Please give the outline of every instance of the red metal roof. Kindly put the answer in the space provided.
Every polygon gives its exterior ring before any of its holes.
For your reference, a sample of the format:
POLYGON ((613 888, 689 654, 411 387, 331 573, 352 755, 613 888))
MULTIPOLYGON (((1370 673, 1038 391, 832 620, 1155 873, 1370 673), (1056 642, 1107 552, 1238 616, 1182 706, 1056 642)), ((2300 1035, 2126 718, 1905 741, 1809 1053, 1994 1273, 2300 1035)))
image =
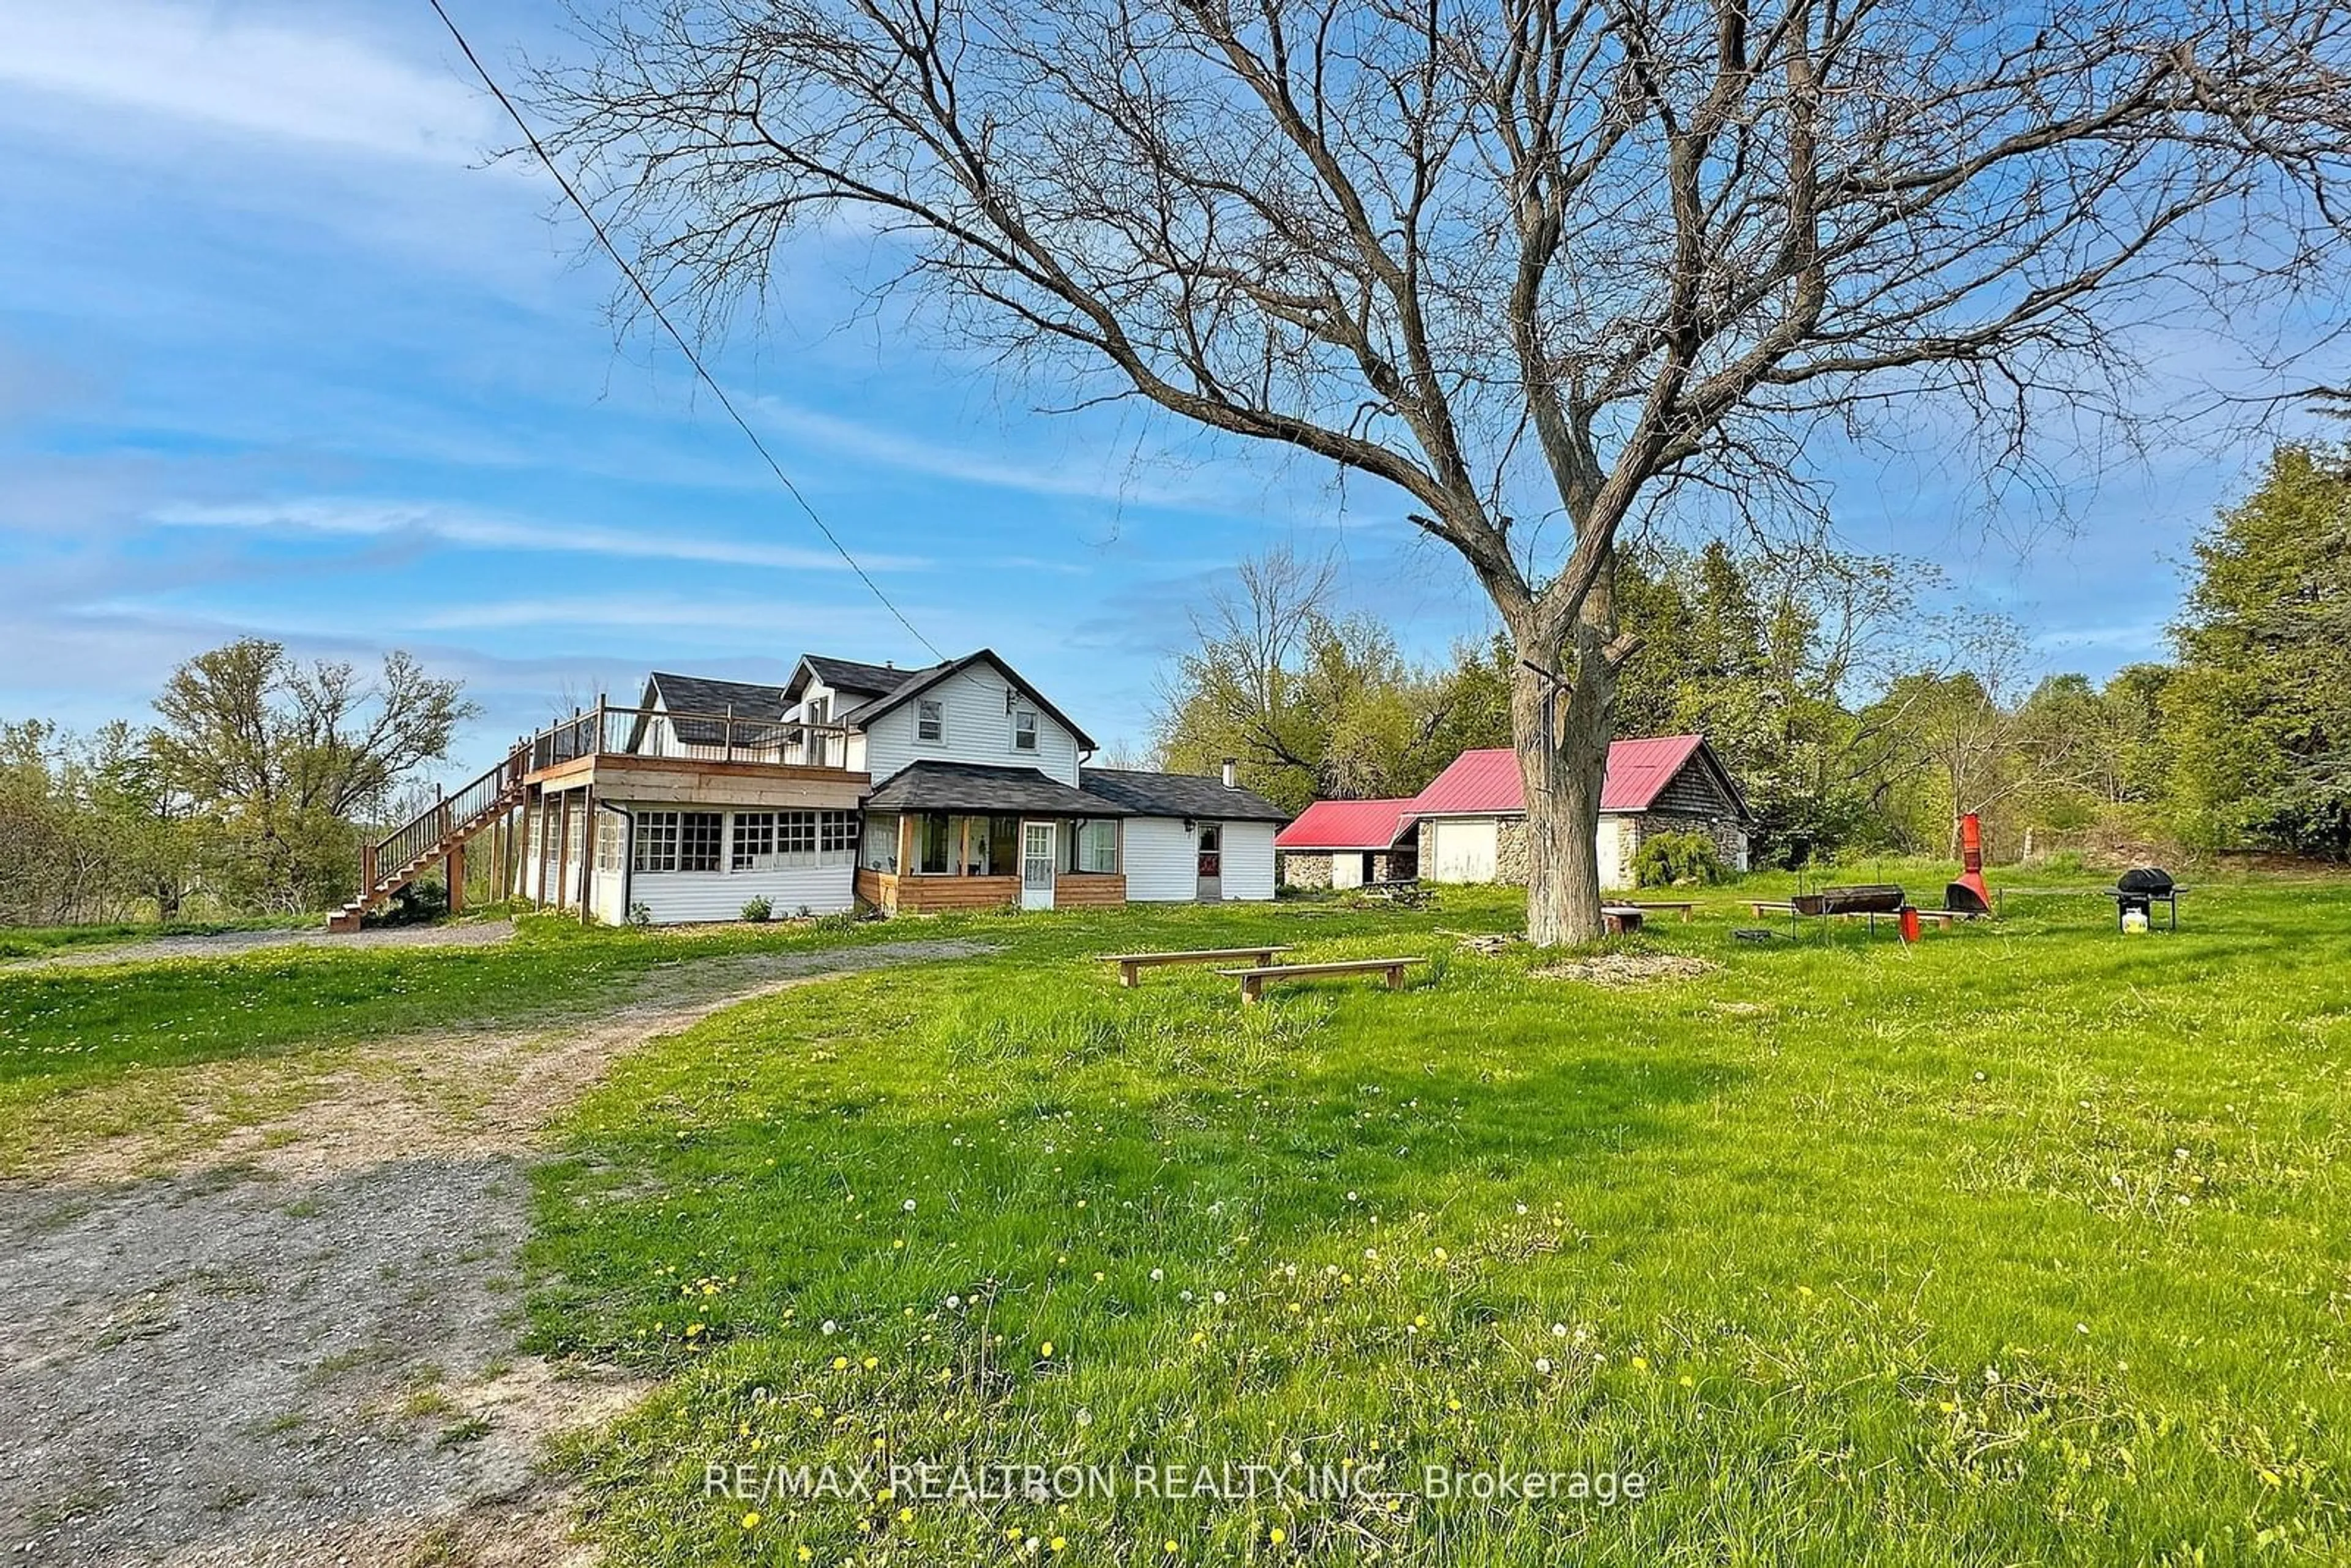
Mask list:
MULTIPOLYGON (((1516 756, 1509 747, 1464 751, 1409 806, 1416 816, 1514 814, 1524 811, 1522 782, 1516 756)), ((1700 735, 1620 739, 1611 744, 1600 810, 1630 812, 1646 810, 1704 743, 1700 735)))
POLYGON ((1280 850, 1384 851, 1392 847, 1408 828, 1415 803, 1412 800, 1318 800, 1276 835, 1275 845, 1280 850))

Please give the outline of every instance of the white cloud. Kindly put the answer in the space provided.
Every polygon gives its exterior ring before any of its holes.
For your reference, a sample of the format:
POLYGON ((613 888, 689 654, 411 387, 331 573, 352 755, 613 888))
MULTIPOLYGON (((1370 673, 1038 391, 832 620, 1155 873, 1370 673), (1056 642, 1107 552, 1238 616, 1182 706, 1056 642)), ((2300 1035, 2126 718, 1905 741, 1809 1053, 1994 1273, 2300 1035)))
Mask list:
MULTIPOLYGON (((155 511, 152 520, 166 526, 198 528, 278 529, 360 538, 422 538, 469 549, 569 553, 804 570, 846 571, 848 564, 833 550, 679 534, 650 523, 639 530, 588 525, 545 524, 425 504, 326 499, 243 505, 181 505, 155 511)), ((929 566, 923 558, 860 554, 858 562, 870 571, 911 571, 929 566)))
POLYGON ((463 604, 409 620, 406 625, 419 631, 479 631, 561 625, 587 632, 607 629, 665 629, 688 632, 751 632, 770 634, 862 632, 888 613, 868 600, 838 606, 633 595, 526 598, 463 604))
POLYGON ((856 457, 890 468, 968 484, 1034 495, 1102 500, 1179 510, 1224 509, 1231 503, 1207 486, 1192 487, 1144 480, 1139 473, 1168 461, 1124 444, 1071 442, 1074 450, 1097 454, 1097 462, 1055 461, 1008 450, 1000 456, 949 445, 759 397, 751 399, 770 424, 816 451, 856 457), (1099 461, 1122 450, 1128 455, 1124 464, 1099 461))
POLYGON ((444 69, 402 60, 358 38, 319 29, 306 10, 302 26, 222 15, 221 8, 146 0, 0 0, 0 81, 8 87, 247 134, 446 162, 472 160, 495 134, 494 107, 444 69))

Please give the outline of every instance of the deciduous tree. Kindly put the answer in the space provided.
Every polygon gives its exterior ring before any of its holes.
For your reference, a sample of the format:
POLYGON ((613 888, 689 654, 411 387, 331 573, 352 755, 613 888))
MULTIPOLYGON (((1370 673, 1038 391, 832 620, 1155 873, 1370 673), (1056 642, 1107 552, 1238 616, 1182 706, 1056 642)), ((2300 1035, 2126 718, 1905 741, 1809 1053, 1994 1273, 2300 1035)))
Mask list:
POLYGON ((1937 422, 1937 444, 1981 433, 1993 461, 2022 458, 2043 411, 2133 413, 2129 328, 2196 303, 2215 312, 2274 299, 2327 267, 2351 110, 2340 0, 1778 0, 1510 1, 1411 6, 1350 0, 658 0, 583 22, 599 48, 590 64, 540 78, 558 158, 579 164, 613 228, 638 240, 649 287, 716 326, 760 296, 791 240, 858 227, 880 238, 890 280, 923 288, 924 325, 1082 398, 1132 397, 1229 436, 1290 446, 1389 486, 1416 526, 1461 553, 1512 640, 1512 730, 1529 803, 1530 936, 1543 944, 1599 935, 1595 819, 1620 671, 1636 645, 1620 627, 1613 576, 1620 531, 1649 512, 1701 519, 1722 499, 1752 517, 1809 501, 1811 445, 1937 422))

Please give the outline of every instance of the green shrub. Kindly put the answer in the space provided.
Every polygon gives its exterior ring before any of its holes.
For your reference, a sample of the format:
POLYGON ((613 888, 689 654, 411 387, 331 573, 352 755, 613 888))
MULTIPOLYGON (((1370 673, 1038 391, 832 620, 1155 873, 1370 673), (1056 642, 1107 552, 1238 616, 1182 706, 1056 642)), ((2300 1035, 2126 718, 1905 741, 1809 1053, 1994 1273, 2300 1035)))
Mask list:
POLYGON ((1656 835, 1642 841, 1633 860, 1633 872, 1637 887, 1720 883, 1729 878, 1729 870, 1710 837, 1695 831, 1673 831, 1656 835))
POLYGON ((764 923, 771 919, 773 913, 772 902, 765 896, 755 896, 747 902, 741 908, 741 918, 747 922, 764 923))

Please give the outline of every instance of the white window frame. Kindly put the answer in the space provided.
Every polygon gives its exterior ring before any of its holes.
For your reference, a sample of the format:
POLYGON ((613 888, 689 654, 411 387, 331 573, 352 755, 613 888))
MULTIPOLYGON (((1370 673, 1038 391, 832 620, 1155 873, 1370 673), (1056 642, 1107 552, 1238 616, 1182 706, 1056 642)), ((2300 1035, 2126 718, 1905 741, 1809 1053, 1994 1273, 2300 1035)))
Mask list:
POLYGON ((632 871, 641 873, 664 873, 676 872, 678 862, 681 813, 675 810, 636 812, 632 861, 632 871))
POLYGON ((1040 725, 1039 712, 1030 706, 1015 709, 1012 719, 1011 747, 1016 751, 1035 754, 1040 750, 1040 725))
POLYGON ((942 698, 917 698, 915 704, 915 739, 921 745, 945 745, 946 740, 946 706, 942 698), (924 733, 926 726, 933 731, 929 734, 924 733))
POLYGON ((777 834, 777 813, 768 810, 735 812, 732 817, 727 860, 730 874, 768 869, 774 858, 777 834))

